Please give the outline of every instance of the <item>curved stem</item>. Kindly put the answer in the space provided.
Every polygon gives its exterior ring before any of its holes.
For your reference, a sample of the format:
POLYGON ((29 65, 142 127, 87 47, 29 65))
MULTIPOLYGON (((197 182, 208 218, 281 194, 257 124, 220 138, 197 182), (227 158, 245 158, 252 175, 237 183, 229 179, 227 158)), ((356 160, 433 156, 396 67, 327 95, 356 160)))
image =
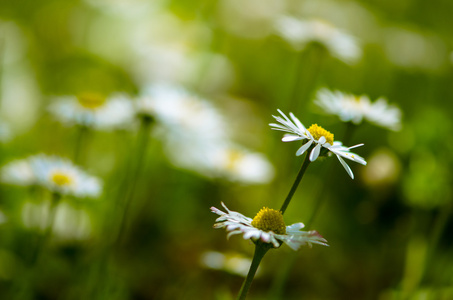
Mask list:
POLYGON ((257 270, 262 259, 269 249, 270 249, 269 244, 264 244, 261 242, 257 242, 256 245, 254 254, 252 262, 249 271, 245 280, 242 286, 237 299, 242 300, 246 299, 249 290, 257 270))
POLYGON ((281 210, 282 214, 285 212, 300 182, 303 177, 304 174, 310 163, 308 151, 307 152, 304 161, 298 174, 295 181, 292 186, 290 191, 283 204, 280 210, 281 210))

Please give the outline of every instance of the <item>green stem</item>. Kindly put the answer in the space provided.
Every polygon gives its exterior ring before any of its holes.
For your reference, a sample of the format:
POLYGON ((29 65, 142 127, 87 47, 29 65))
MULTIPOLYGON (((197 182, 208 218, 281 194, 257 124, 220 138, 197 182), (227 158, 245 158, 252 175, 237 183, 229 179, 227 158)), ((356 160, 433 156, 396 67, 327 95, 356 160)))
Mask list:
POLYGON ((249 290, 252 283, 257 270, 262 259, 267 252, 271 247, 270 244, 265 244, 259 241, 256 244, 255 250, 251 265, 249 271, 245 280, 242 286, 237 299, 242 300, 246 299, 249 290))
POLYGON ((76 164, 80 164, 81 160, 82 160, 83 150, 86 145, 86 142, 89 131, 88 127, 82 125, 78 127, 76 139, 74 147, 74 163, 76 164))
POLYGON ((290 106, 296 111, 300 110, 302 104, 307 103, 312 92, 315 89, 322 70, 327 50, 321 46, 315 43, 311 43, 302 51, 297 55, 299 55, 296 68, 296 72, 294 78, 292 91, 290 97, 290 106))
POLYGON ((439 213, 437 217, 435 218, 435 222, 432 228, 430 236, 429 244, 426 256, 424 267, 424 272, 422 275, 421 281, 425 279, 426 275, 426 271, 432 264, 432 260, 434 257, 435 250, 437 249, 441 236, 444 231, 449 219, 450 215, 452 211, 452 204, 448 204, 441 208, 439 213))
POLYGON ((138 134, 137 141, 134 158, 135 158, 135 164, 132 166, 130 180, 130 184, 126 187, 127 191, 124 204, 122 216, 118 233, 116 243, 119 243, 121 240, 126 226, 127 216, 130 209, 131 202, 135 195, 137 181, 142 169, 143 165, 143 159, 144 155, 149 139, 149 130, 152 120, 148 118, 143 118, 142 120, 140 129, 138 134))
POLYGON ((45 245, 47 241, 51 236, 54 223, 55 222, 56 208, 61 199, 61 194, 57 193, 52 193, 52 197, 49 209, 49 213, 46 226, 44 230, 45 230, 43 234, 41 234, 36 246, 35 250, 32 255, 31 264, 31 266, 34 266, 41 254, 42 250, 45 245))
MULTIPOLYGON (((269 299, 280 299, 291 270, 296 261, 297 256, 295 253, 291 253, 279 270, 279 272, 275 278, 271 286, 269 295, 269 299)), ((317 200, 314 205, 313 211, 309 219, 305 224, 307 228, 311 228, 322 207, 324 203, 326 198, 324 192, 327 190, 322 189, 317 198, 317 200)), ((346 123, 346 127, 343 140, 346 146, 352 137, 357 127, 357 126, 350 122, 346 123)), ((328 173, 328 177, 326 182, 331 182, 333 174, 332 170, 333 166, 331 164, 328 173)), ((308 157, 308 151, 307 154, 308 157)))
MULTIPOLYGON (((326 189, 322 189, 317 198, 318 199, 316 202, 312 212, 311 216, 306 224, 306 228, 310 228, 314 222, 325 201, 326 198, 324 192, 325 194, 326 189)), ((344 145, 349 146, 349 144, 357 128, 357 125, 356 125, 351 122, 347 122, 346 127, 342 141, 343 141, 344 145)), ((333 167, 332 166, 334 165, 331 165, 327 177, 328 175, 326 182, 331 182, 334 172, 332 171, 333 167)))
POLYGON ((300 182, 303 177, 304 174, 310 163, 309 157, 308 150, 307 151, 304 161, 296 178, 287 197, 286 198, 280 210, 283 215, 286 210, 300 182))

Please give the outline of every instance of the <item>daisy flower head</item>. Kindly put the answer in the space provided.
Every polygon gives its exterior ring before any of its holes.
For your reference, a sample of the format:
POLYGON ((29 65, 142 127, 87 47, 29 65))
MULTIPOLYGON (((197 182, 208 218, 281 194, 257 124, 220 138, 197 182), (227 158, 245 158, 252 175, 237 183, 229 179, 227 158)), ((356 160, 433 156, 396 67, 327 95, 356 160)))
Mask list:
POLYGON ((273 123, 269 124, 272 129, 280 131, 287 132, 282 139, 283 142, 299 141, 299 140, 303 142, 302 146, 297 150, 296 155, 299 156, 309 151, 309 160, 312 162, 316 160, 319 156, 326 156, 332 153, 336 155, 338 159, 347 172, 350 177, 354 180, 354 176, 352 171, 343 158, 345 158, 366 166, 366 161, 358 155, 349 151, 352 149, 364 145, 360 144, 350 147, 344 147, 340 141, 334 141, 334 135, 320 126, 316 124, 311 125, 307 130, 300 120, 291 113, 289 119, 281 110, 277 110, 282 116, 273 116, 278 123, 273 123))
POLYGON ((359 124, 364 120, 379 126, 392 130, 399 130, 401 127, 401 111, 397 106, 388 104, 387 100, 384 98, 380 98, 373 102, 365 95, 358 96, 337 91, 331 91, 325 88, 322 88, 317 93, 314 103, 323 110, 326 114, 338 116, 343 122, 351 122, 355 124, 359 124))
POLYGON ((237 212, 229 210, 223 202, 221 202, 226 212, 211 206, 211 211, 219 216, 214 224, 214 228, 225 228, 229 232, 227 237, 238 234, 242 234, 244 239, 250 239, 255 242, 259 240, 265 243, 272 244, 276 249, 283 243, 287 244, 292 250, 298 250, 300 246, 307 245, 318 244, 327 246, 327 241, 316 231, 300 231, 304 227, 304 223, 296 223, 289 226, 285 226, 282 213, 279 211, 265 207, 261 209, 253 219, 247 217, 237 212))
POLYGON ((83 93, 76 96, 66 96, 57 98, 55 102, 50 105, 49 110, 59 121, 65 124, 71 125, 75 124, 105 130, 124 128, 131 124, 134 119, 134 109, 132 101, 126 96, 121 94, 116 94, 108 98, 100 94, 94 93, 83 93))
POLYGON ((100 180, 87 174, 68 160, 55 156, 37 155, 30 158, 30 164, 34 175, 38 184, 46 188, 52 192, 63 195, 69 195, 81 198, 88 197, 97 198, 100 194, 102 189, 100 180))
POLYGON ((316 42, 322 45, 328 50, 331 55, 348 64, 352 64, 358 61, 362 55, 362 51, 355 37, 337 28, 326 21, 317 19, 305 20, 300 20, 293 17, 285 16, 278 18, 275 22, 275 26, 277 33, 284 39, 297 51, 304 49, 310 42, 316 42))

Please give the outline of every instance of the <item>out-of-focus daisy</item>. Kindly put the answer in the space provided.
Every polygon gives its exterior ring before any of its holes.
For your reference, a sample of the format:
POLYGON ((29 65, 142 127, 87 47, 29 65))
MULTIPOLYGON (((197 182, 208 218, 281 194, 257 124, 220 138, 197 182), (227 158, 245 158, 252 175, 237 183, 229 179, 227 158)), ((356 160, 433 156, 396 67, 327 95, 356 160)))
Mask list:
POLYGON ((236 234, 242 234, 244 239, 252 239, 254 242, 260 240, 265 243, 270 243, 276 248, 280 247, 282 242, 286 244, 294 250, 298 250, 300 246, 307 245, 318 244, 327 246, 327 241, 316 231, 300 231, 304 227, 304 223, 296 223, 289 226, 285 225, 281 211, 270 209, 265 207, 259 211, 257 215, 252 219, 234 211, 230 211, 223 202, 222 204, 226 211, 226 213, 214 207, 210 207, 212 212, 220 216, 216 220, 213 228, 225 228, 229 232, 227 236, 229 237, 236 234))
POLYGON ((218 176, 222 176, 234 181, 239 181, 245 183, 267 183, 273 178, 274 172, 273 167, 264 155, 260 153, 252 152, 244 148, 230 144, 223 147, 219 147, 211 153, 209 154, 213 156, 212 168, 216 170, 218 176))
POLYGON ((87 174, 69 161, 65 159, 55 156, 37 155, 30 158, 30 165, 36 178, 37 183, 55 193, 63 195, 70 195, 78 197, 98 197, 101 192, 101 185, 100 180, 87 174))
POLYGON ((23 186, 28 186, 32 185, 37 184, 36 177, 34 173, 30 163, 30 159, 23 159, 19 160, 15 160, 7 164, 1 168, 1 181, 8 184, 23 186))
POLYGON ((274 123, 268 124, 273 128, 271 129, 287 132, 282 139, 282 141, 287 142, 295 141, 299 140, 303 141, 303 145, 297 150, 296 155, 299 156, 306 152, 307 150, 311 150, 309 154, 310 161, 315 161, 320 156, 327 155, 329 152, 335 154, 344 168, 352 179, 354 178, 352 171, 343 158, 346 158, 366 166, 366 161, 357 154, 350 152, 350 149, 364 145, 360 144, 350 147, 344 147, 340 141, 334 141, 334 135, 317 124, 311 125, 307 130, 305 127, 297 117, 290 113, 291 120, 280 110, 277 111, 283 116, 273 116, 279 124, 274 123))
MULTIPOLYGON (((62 202, 55 207, 55 214, 52 229, 53 236, 61 240, 80 240, 87 239, 91 233, 91 222, 89 214, 83 209, 74 207, 68 203, 62 202)), ((48 225, 51 212, 50 210, 51 202, 45 202, 39 203, 25 202, 22 208, 21 215, 23 224, 27 228, 34 228, 40 230, 46 230, 48 225)))
POLYGON ((155 117, 161 125, 165 127, 167 138, 172 138, 183 139, 188 137, 191 139, 208 139, 221 138, 227 135, 228 129, 222 116, 215 107, 208 101, 196 95, 177 85, 167 84, 157 84, 146 87, 143 91, 141 96, 137 101, 136 107, 139 114, 146 114, 155 117))
POLYGON ((62 123, 71 125, 75 124, 104 130, 124 128, 131 124, 134 118, 134 110, 132 101, 125 95, 118 94, 108 98, 96 93, 85 93, 77 96, 68 96, 57 98, 55 102, 50 105, 49 110, 62 123))
POLYGON ((351 122, 355 124, 360 124, 364 119, 376 125, 393 130, 399 130, 401 127, 401 112, 399 108, 394 105, 388 104, 386 99, 380 98, 373 102, 365 95, 358 96, 337 91, 331 91, 325 88, 323 88, 317 92, 315 103, 318 106, 326 113, 332 115, 337 115, 343 122, 351 122))
POLYGON ((300 20, 293 17, 284 16, 277 19, 275 25, 277 33, 283 38, 290 43, 295 50, 299 51, 305 48, 309 43, 314 42, 322 44, 329 52, 333 56, 349 64, 355 63, 362 55, 362 51, 355 37, 345 32, 322 20, 313 19, 311 20, 300 20))
POLYGON ((252 260, 238 253, 232 253, 224 254, 219 252, 213 251, 206 251, 200 258, 200 262, 202 266, 212 269, 219 270, 223 270, 227 272, 239 275, 245 277, 247 274, 252 260))

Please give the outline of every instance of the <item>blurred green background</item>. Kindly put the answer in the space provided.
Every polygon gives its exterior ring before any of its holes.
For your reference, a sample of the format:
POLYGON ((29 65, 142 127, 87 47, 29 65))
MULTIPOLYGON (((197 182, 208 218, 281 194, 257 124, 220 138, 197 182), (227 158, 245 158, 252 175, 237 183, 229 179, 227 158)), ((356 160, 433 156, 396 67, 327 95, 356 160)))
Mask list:
MULTIPOLYGON (((128 224, 124 240, 114 250, 107 247, 118 220, 111 208, 124 189, 122 183, 134 158, 133 146, 137 138, 137 130, 91 131, 80 166, 104 181, 103 195, 99 200, 74 201, 73 205, 86 211, 90 218, 89 235, 82 238, 51 239, 38 265, 31 269, 26 266, 26 257, 36 238, 36 231, 24 225, 23 206, 26 201, 39 202, 38 192, 10 185, 0 185, 0 209, 5 217, 0 227, 0 299, 235 299, 243 280, 243 274, 253 253, 253 244, 237 236, 227 240, 225 231, 212 229, 215 217, 208 209, 223 202, 231 209, 253 217, 262 206, 280 207, 303 160, 294 155, 298 145, 280 142, 282 135, 268 128, 277 108, 295 113, 306 126, 316 122, 333 133, 341 141, 347 126, 336 118, 321 114, 312 102, 318 89, 325 87, 359 95, 366 94, 373 100, 382 96, 400 108, 403 114, 401 131, 391 131, 365 123, 359 125, 347 145, 365 143, 356 152, 368 161, 368 166, 349 163, 357 178, 351 180, 334 157, 311 164, 285 216, 286 223, 309 222, 318 200, 323 203, 310 228, 318 231, 329 241, 330 247, 303 248, 295 254, 286 246, 270 252, 264 259, 249 295, 252 299, 453 299, 452 186, 452 118, 453 56, 452 52, 453 2, 445 0, 362 1, 204 0, 136 0, 36 1, 0 1, 0 61, 1 96, 0 119, 10 127, 10 137, 0 145, 0 164, 41 152, 71 158, 78 129, 61 125, 48 112, 48 106, 58 95, 73 95, 87 91, 109 94, 122 91, 134 99, 146 85, 164 81, 180 85, 206 99, 220 111, 236 143, 265 155, 273 167, 273 179, 257 185, 220 176, 207 176, 177 164, 168 153, 164 135, 151 135, 128 215, 128 224), (300 19, 320 18, 356 37, 363 54, 353 63, 341 61, 317 43, 295 50, 273 30, 274 19, 286 13, 300 19)), ((187 155, 183 146, 179 156, 187 155)))

